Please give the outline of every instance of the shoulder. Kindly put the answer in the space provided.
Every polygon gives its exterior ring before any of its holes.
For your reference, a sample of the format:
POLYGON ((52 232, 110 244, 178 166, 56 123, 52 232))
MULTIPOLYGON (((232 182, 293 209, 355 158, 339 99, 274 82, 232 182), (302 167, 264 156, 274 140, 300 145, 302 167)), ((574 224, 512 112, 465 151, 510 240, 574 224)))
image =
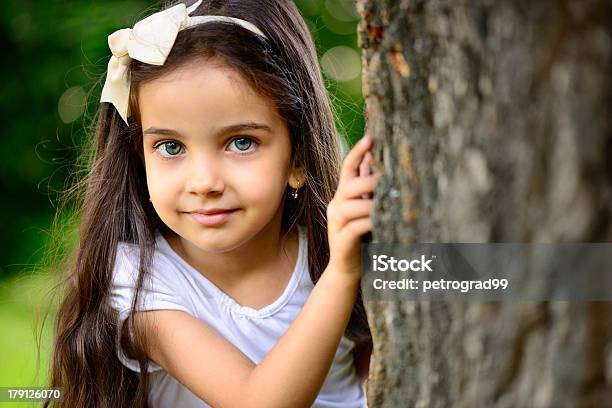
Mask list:
MULTIPOLYGON (((125 242, 119 242, 117 246, 115 261, 113 267, 113 282, 130 282, 138 278, 141 260, 140 258, 141 248, 137 244, 125 242)), ((172 282, 179 272, 179 268, 177 262, 160 248, 158 240, 153 250, 151 260, 147 273, 149 280, 158 280, 172 282)))
MULTIPOLYGON (((190 300, 189 287, 181 271, 170 259, 155 247, 151 261, 148 268, 141 268, 140 263, 141 248, 136 244, 122 242, 117 245, 116 256, 112 273, 112 279, 108 295, 109 306, 118 313, 118 327, 122 327, 123 322, 131 313, 159 310, 170 310, 181 311, 196 317, 194 305, 190 300)), ((137 365, 133 360, 128 366, 134 370, 137 365)), ((120 354, 119 357, 122 361, 127 362, 126 356, 120 354)))
POLYGON ((139 254, 140 250, 138 246, 134 244, 124 242, 120 242, 117 246, 114 264, 112 270, 111 282, 113 289, 120 288, 128 288, 134 286, 139 274, 139 254))
POLYGON ((141 268, 140 247, 133 243, 120 242, 117 246, 117 250, 112 272, 111 283, 111 299, 120 310, 128 308, 137 288, 140 287, 142 309, 154 305, 159 305, 170 302, 174 304, 179 303, 186 306, 180 309, 186 309, 189 302, 185 300, 189 298, 186 293, 190 287, 182 270, 173 258, 165 253, 156 245, 153 250, 153 255, 150 260, 149 267, 145 269, 141 268), (141 282, 138 281, 142 272, 141 282))

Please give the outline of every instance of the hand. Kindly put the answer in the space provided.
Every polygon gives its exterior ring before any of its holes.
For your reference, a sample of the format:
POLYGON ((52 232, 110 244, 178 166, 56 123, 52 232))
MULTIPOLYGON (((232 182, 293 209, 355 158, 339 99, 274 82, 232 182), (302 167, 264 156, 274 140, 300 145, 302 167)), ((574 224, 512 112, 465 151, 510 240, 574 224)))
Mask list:
POLYGON ((381 175, 379 174, 370 174, 371 150, 373 143, 370 135, 366 134, 353 148, 344 159, 337 191, 327 208, 328 236, 330 251, 330 264, 339 271, 357 279, 361 278, 361 246, 360 237, 372 229, 371 213, 373 204, 371 196, 381 175))

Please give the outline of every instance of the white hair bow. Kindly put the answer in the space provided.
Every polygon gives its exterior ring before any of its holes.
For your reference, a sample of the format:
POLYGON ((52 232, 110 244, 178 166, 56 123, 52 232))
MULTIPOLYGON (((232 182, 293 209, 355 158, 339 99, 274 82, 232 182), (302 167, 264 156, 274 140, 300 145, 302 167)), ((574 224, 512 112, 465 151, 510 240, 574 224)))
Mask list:
POLYGON ((213 21, 222 21, 235 23, 265 38, 264 34, 252 23, 233 17, 213 15, 189 17, 189 14, 195 10, 203 0, 199 0, 188 8, 182 3, 152 15, 136 23, 132 29, 126 28, 118 30, 108 36, 108 43, 113 55, 112 55, 108 64, 106 79, 102 92, 100 102, 108 102, 113 104, 126 124, 129 116, 129 100, 130 84, 127 77, 127 70, 132 58, 148 64, 157 65, 163 65, 172 48, 179 31, 198 24, 213 21))

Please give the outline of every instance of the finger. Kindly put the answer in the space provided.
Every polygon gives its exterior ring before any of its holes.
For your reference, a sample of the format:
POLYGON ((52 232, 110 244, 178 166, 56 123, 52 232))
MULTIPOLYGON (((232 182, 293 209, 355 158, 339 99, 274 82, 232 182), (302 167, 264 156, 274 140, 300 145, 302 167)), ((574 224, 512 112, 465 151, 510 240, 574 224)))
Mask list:
POLYGON ((359 177, 361 177, 366 176, 371 174, 371 167, 372 155, 370 151, 368 151, 364 156, 364 157, 360 164, 359 169, 359 177))
POLYGON ((367 133, 351 150, 344 159, 341 171, 340 178, 340 183, 358 175, 359 166, 363 158, 366 153, 372 146, 372 139, 367 133))
POLYGON ((373 224, 371 217, 362 217, 364 218, 355 219, 346 224, 342 231, 344 233, 350 234, 352 239, 350 241, 354 242, 359 242, 359 238, 363 235, 372 230, 373 224))
POLYGON ((355 219, 358 219, 371 216, 373 205, 373 200, 354 199, 356 200, 348 200, 340 203, 337 209, 337 228, 341 229, 348 223, 355 219))
POLYGON ((359 177, 352 179, 345 183, 339 188, 338 192, 338 196, 341 200, 357 198, 361 198, 362 195, 369 194, 373 193, 380 178, 380 174, 374 174, 367 176, 363 177, 359 177))
MULTIPOLYGON (((359 167, 359 177, 363 177, 371 174, 371 169, 372 155, 370 151, 368 151, 365 155, 359 167)), ((372 194, 363 194, 360 198, 366 199, 370 198, 372 194)))

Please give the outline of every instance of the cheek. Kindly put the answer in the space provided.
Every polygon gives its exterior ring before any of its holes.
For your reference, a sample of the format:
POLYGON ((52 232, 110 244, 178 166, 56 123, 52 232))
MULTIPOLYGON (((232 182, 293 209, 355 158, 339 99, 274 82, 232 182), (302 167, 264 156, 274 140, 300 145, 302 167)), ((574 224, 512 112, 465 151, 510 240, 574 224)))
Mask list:
POLYGON ((173 172, 168 169, 163 169, 156 166, 146 166, 146 177, 149 194, 152 200, 156 203, 156 207, 160 207, 167 202, 173 202, 175 199, 176 189, 180 186, 176 177, 173 178, 173 172))
POLYGON ((287 169, 277 164, 271 165, 269 162, 258 166, 252 166, 246 171, 240 171, 241 177, 233 179, 232 185, 240 186, 241 195, 252 203, 263 204, 261 205, 270 206, 281 200, 287 181, 287 169))

